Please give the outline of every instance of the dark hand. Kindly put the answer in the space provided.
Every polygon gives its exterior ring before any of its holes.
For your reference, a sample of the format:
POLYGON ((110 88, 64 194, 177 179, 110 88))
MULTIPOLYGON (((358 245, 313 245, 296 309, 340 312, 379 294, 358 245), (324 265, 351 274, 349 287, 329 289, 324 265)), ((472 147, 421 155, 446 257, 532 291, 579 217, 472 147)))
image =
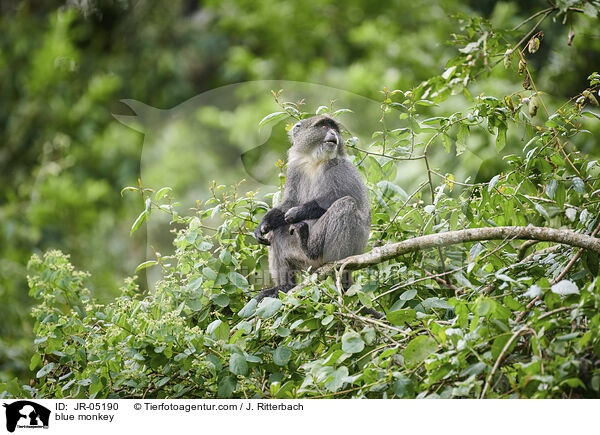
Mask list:
POLYGON ((303 220, 303 216, 302 215, 303 211, 303 207, 301 206, 291 207, 285 214, 284 218, 287 223, 291 224, 299 222, 299 221, 303 220))
POLYGON ((256 228, 254 232, 254 235, 258 242, 265 245, 270 245, 270 244, 269 240, 264 237, 271 229, 268 227, 267 223, 263 220, 256 228))

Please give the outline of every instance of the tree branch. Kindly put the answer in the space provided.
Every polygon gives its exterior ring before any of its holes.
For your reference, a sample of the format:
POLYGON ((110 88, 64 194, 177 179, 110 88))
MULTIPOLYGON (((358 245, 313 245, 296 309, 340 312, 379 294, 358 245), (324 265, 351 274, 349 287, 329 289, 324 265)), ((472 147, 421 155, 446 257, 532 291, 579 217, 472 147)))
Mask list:
MULTIPOLYGON (((388 244, 374 249, 364 254, 352 256, 342 260, 327 264, 316 270, 312 278, 325 276, 340 267, 340 274, 344 270, 356 270, 368 267, 397 257, 410 252, 475 241, 515 239, 544 241, 564 244, 581 248, 588 249, 600 254, 600 239, 587 235, 577 233, 571 230, 529 226, 525 227, 509 226, 502 227, 485 227, 438 233, 417 237, 400 242, 388 244)), ((309 280, 299 285, 295 290, 308 284, 309 280)))

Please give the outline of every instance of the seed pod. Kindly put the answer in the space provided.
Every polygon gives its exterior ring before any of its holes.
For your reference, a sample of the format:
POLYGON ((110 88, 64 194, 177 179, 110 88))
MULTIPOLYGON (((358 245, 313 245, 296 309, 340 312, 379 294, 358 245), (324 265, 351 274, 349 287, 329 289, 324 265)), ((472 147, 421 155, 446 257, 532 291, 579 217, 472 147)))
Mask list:
POLYGON ((518 73, 521 74, 525 71, 527 63, 526 62, 524 59, 520 59, 518 69, 518 73))
POLYGON ((573 42, 574 36, 575 38, 575 33, 572 28, 571 28, 568 35, 568 43, 567 41, 568 46, 571 46, 573 42))
POLYGON ((516 111, 515 110, 512 100, 513 99, 509 96, 505 96, 504 99, 504 101, 506 105, 511 111, 512 112, 516 111))
POLYGON ((507 49, 504 55, 504 60, 503 58, 505 70, 506 69, 509 69, 512 62, 512 58, 513 50, 511 49, 507 49))
POLYGON ((534 53, 539 50, 540 45, 540 41, 537 36, 529 40, 528 47, 528 51, 533 54, 534 53))
POLYGON ((532 88, 531 84, 531 80, 529 74, 527 73, 524 80, 523 84, 523 88, 527 90, 532 88))
POLYGON ((529 102, 528 108, 530 117, 534 117, 536 115, 539 105, 539 100, 537 96, 532 96, 529 102))

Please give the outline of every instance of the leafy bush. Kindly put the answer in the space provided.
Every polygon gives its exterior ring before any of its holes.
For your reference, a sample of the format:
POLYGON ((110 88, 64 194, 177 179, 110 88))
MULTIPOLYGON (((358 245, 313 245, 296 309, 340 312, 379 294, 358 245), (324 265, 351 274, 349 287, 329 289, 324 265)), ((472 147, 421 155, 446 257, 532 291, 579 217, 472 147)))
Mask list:
MULTIPOLYGON (((30 294, 38 301, 34 309, 37 352, 29 364, 37 379, 31 388, 6 383, 1 394, 46 397, 250 397, 370 397, 597 397, 600 392, 600 283, 597 252, 546 242, 520 242, 510 239, 457 244, 433 250, 411 252, 354 273, 356 283, 342 295, 333 276, 323 279, 308 274, 297 292, 257 302, 250 297, 266 285, 265 252, 251 236, 261 214, 270 207, 253 192, 242 192, 243 184, 228 188, 214 184, 211 197, 189 216, 180 216, 167 189, 125 188, 145 197, 145 207, 131 229, 136 230, 156 212, 170 213, 176 233, 174 255, 157 256, 137 268, 160 267, 163 277, 152 291, 138 289, 135 278, 127 279, 116 301, 103 305, 89 297, 87 274, 75 270, 68 257, 56 250, 33 256, 29 264, 30 294), (366 306, 384 314, 380 320, 362 312, 366 306)), ((596 104, 600 75, 590 72, 586 85, 568 101, 556 101, 537 89, 529 59, 545 43, 535 29, 511 46, 512 33, 495 29, 483 19, 462 17, 465 32, 454 37, 460 53, 449 61, 444 72, 407 91, 383 90, 381 124, 373 127, 373 144, 358 144, 349 136, 347 143, 371 193, 373 216, 370 248, 422 235, 470 228, 531 225, 558 228, 596 237, 599 225, 600 166, 589 155, 599 131, 598 115, 588 108, 596 104), (523 88, 504 94, 473 96, 476 76, 504 66, 524 80, 523 88), (476 146, 497 152, 493 166, 475 177, 443 162, 455 163, 476 146), (421 176, 408 193, 397 184, 399 164, 421 164, 421 176), (470 107, 454 113, 452 100, 462 94, 470 107), (404 127, 388 129, 389 119, 400 120, 404 127)), ((283 111, 293 118, 308 116, 301 106, 277 99, 283 111)), ((536 17, 538 21, 579 11, 552 7, 536 17)), ((586 13, 598 12, 591 3, 586 3, 586 13)), ((328 111, 326 101, 319 111, 328 111)))

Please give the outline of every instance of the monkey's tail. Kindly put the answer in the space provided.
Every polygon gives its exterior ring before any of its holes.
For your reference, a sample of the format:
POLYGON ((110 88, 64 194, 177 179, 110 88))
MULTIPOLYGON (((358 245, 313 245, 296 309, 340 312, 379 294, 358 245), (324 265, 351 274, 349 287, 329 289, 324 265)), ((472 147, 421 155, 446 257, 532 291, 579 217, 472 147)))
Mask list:
POLYGON ((363 314, 367 314, 372 316, 376 318, 376 319, 380 319, 384 317, 384 314, 379 312, 376 310, 372 308, 363 307, 360 311, 363 314))

